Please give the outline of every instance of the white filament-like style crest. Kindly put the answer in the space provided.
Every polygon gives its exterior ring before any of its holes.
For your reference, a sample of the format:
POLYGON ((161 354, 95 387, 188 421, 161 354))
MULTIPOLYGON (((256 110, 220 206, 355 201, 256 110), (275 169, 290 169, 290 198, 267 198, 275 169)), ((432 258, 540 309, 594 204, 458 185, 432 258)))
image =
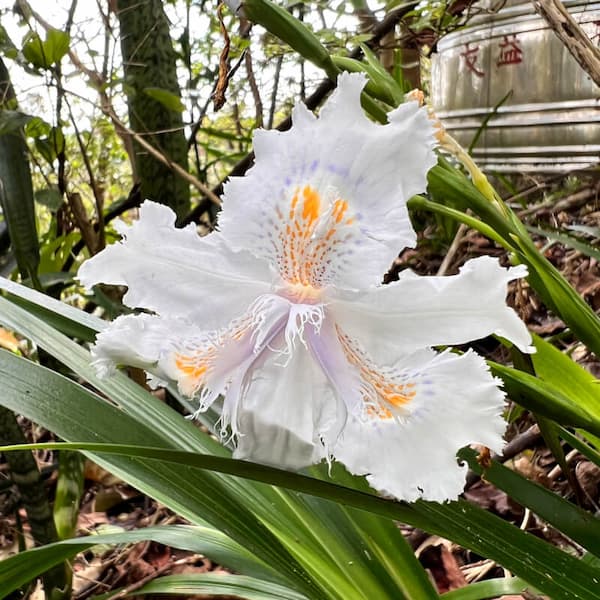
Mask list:
POLYGON ((200 412, 222 395, 221 432, 235 440, 234 456, 292 469, 335 458, 354 472, 366 476, 373 487, 398 498, 443 500, 456 497, 462 490, 465 472, 456 464, 456 450, 469 443, 483 443, 495 450, 501 449, 504 424, 501 414, 504 395, 482 359, 472 352, 461 355, 433 352, 432 346, 464 343, 493 333, 505 337, 524 351, 530 351, 530 337, 523 323, 505 303, 507 281, 527 275, 524 267, 505 269, 488 256, 468 262, 457 276, 421 277, 408 273, 391 285, 380 285, 381 278, 401 249, 416 242, 405 204, 411 196, 426 189, 426 173, 435 163, 434 132, 425 109, 410 101, 390 113, 388 125, 372 124, 359 105, 365 77, 342 74, 338 86, 317 117, 300 104, 293 109, 293 127, 288 132, 258 131, 254 134, 255 165, 245 177, 232 178, 225 186, 219 230, 201 239, 192 226, 176 230, 171 209, 148 201, 142 205, 138 221, 119 228, 123 238, 82 265, 78 278, 88 288, 99 282, 128 286, 124 303, 153 313, 120 317, 99 335, 92 352, 97 371, 107 376, 117 364, 144 368, 155 381, 176 381, 182 393, 196 400, 200 412))

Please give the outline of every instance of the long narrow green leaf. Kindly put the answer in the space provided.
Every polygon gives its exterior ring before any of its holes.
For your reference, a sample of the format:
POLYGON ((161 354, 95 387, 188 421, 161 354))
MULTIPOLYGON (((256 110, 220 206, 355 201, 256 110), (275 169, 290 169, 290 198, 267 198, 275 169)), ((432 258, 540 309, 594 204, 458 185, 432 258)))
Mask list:
POLYGON ((0 597, 4 597, 46 570, 98 544, 127 544, 150 540, 170 546, 204 555, 223 566, 243 574, 259 578, 264 581, 281 582, 282 578, 270 567, 256 558, 242 546, 236 543, 220 532, 210 527, 176 525, 160 527, 149 527, 142 529, 117 533, 93 535, 82 538, 74 538, 25 551, 0 561, 0 597))
POLYGON ((534 412, 565 425, 580 427, 598 435, 600 434, 600 420, 583 406, 568 395, 564 394, 553 385, 529 374, 488 360, 493 373, 503 379, 505 389, 514 400, 526 408, 534 412))
POLYGON ((496 461, 491 461, 484 469, 477 461, 477 452, 469 448, 465 448, 459 452, 459 457, 467 462, 472 470, 497 487, 505 491, 511 499, 531 509, 536 514, 595 555, 600 557, 600 519, 545 488, 528 480, 516 472, 505 467, 496 461))
POLYGON ((555 347, 538 336, 534 335, 533 339, 536 347, 536 353, 531 356, 538 377, 551 385, 560 392, 568 396, 576 403, 600 421, 600 381, 568 356, 555 347))
POLYGON ((595 568, 559 550, 535 537, 524 533, 487 512, 464 501, 442 504, 419 502, 414 505, 415 511, 427 520, 435 523, 435 530, 429 528, 428 530, 471 549, 479 554, 493 559, 554 600, 594 600, 600 598, 600 569, 595 568))
MULTIPOLYGON (((133 459, 127 456, 113 457, 110 461, 93 454, 92 459, 134 486, 168 506, 196 524, 205 525, 207 521, 279 571, 294 588, 316 598, 325 597, 320 588, 272 532, 232 493, 231 488, 219 475, 191 470, 186 464, 176 468, 170 465, 133 459)), ((167 449, 170 444, 159 433, 160 427, 148 427, 86 389, 51 371, 4 351, 0 351, 0 380, 4 382, 0 403, 42 424, 64 439, 126 443, 136 445, 150 444, 167 449)))
POLYGON ((330 54, 311 30, 287 11, 270 0, 243 0, 243 14, 250 20, 261 25, 268 31, 289 45, 303 57, 325 71, 329 78, 335 81, 339 72, 332 60, 330 54))
POLYGON ((566 233, 562 231, 549 230, 528 226, 527 229, 531 232, 545 237, 549 239, 575 249, 590 257, 600 260, 600 250, 590 244, 571 234, 566 233))
MULTIPOLYGON (((533 413, 538 425, 544 441, 566 477, 570 485, 573 490, 578 490, 579 487, 574 475, 567 462, 565 453, 561 441, 559 433, 559 426, 553 421, 537 413, 533 413)), ((535 366, 531 358, 531 354, 525 354, 513 346, 511 352, 514 368, 536 376, 535 366)))
MULTIPOLYGON (((38 285, 37 273, 40 259, 39 245, 36 226, 33 189, 27 146, 21 126, 17 129, 0 135, 0 202, 4 220, 7 224, 13 249, 22 278, 29 277, 38 285)), ((8 72, 4 63, 0 57, 0 111, 7 108, 8 101, 12 99, 16 103, 8 72)))
POLYGON ((459 589, 444 593, 440 596, 444 600, 485 600, 511 594, 522 594, 527 591, 534 592, 531 587, 528 586, 526 582, 521 579, 516 577, 509 578, 493 579, 474 583, 459 589))
POLYGON ((271 582, 265 582, 254 578, 224 573, 202 573, 165 576, 154 580, 126 596, 154 594, 185 595, 189 597, 197 595, 210 595, 210 597, 233 596, 247 600, 307 600, 305 596, 299 594, 290 589, 271 582))
MULTIPOLYGON (((86 360, 86 353, 76 346, 71 349, 61 335, 12 304, 0 301, 0 317, 26 330, 26 335, 33 334, 39 344, 42 340, 56 356, 62 357, 86 375, 89 371, 95 385, 101 385, 136 417, 133 425, 128 414, 109 407, 126 418, 109 417, 103 436, 110 432, 110 439, 99 439, 97 418, 93 426, 85 421, 95 413, 90 404, 95 397, 84 390, 77 396, 69 396, 64 385, 75 385, 23 360, 28 369, 44 371, 44 376, 38 377, 28 370, 17 380, 14 374, 20 372, 14 362, 20 360, 5 353, 0 355, 0 379, 8 383, 0 402, 15 407, 22 413, 52 430, 65 439, 146 444, 157 438, 159 448, 167 443, 171 419, 169 412, 162 421, 162 413, 153 406, 156 399, 137 388, 131 390, 126 379, 122 386, 108 380, 97 381, 86 360), (144 439, 140 441, 132 430, 137 428, 144 439), (34 395, 31 386, 36 379, 39 383, 34 395), (140 410, 147 395, 146 411, 140 410), (158 431, 153 423, 162 423, 158 431)), ((542 591, 559 600, 572 600, 579 597, 599 598, 592 580, 599 577, 600 571, 575 559, 487 513, 462 502, 443 505, 421 502, 411 506, 391 502, 365 494, 309 479, 303 491, 411 524, 453 540, 484 556, 494 559, 542 591)), ((157 498, 190 519, 198 521, 198 495, 207 494, 205 483, 200 483, 192 469, 169 466, 162 467, 159 462, 140 459, 119 459, 106 455, 95 459, 143 491, 157 498)), ((190 449, 201 451, 201 445, 193 439, 200 434, 194 429, 194 435, 184 427, 179 430, 180 440, 189 440, 190 449)), ((286 472, 288 487, 296 486, 298 476, 286 472)), ((294 532, 286 540, 286 546, 292 549, 294 532)), ((210 508, 216 500, 209 493, 207 501, 210 508)), ((251 486, 249 496, 256 493, 251 486)), ((178 429, 173 422, 173 433, 178 429)), ((274 508, 269 504, 266 512, 274 508)))
MULTIPOLYGON (((353 526, 351 532, 342 524, 335 524, 335 514, 331 516, 332 526, 348 535, 353 535, 351 542, 363 552, 379 559, 372 562, 373 571, 378 580, 383 581, 392 578, 395 584, 409 600, 415 600, 421 597, 422 591, 427 590, 433 592, 428 575, 417 562, 412 549, 404 538, 395 522, 362 510, 346 507, 349 519, 353 526)), ((364 478, 358 478, 349 474, 343 466, 334 463, 330 468, 325 465, 311 469, 311 473, 317 473, 320 479, 328 479, 339 485, 371 494, 371 489, 364 478)), ((325 514, 324 509, 328 506, 319 503, 319 514, 325 514)))
MULTIPOLYGON (((378 585, 369 574, 372 570, 371 561, 352 546, 341 547, 341 538, 333 531, 322 531, 319 537, 314 532, 319 529, 319 517, 305 508, 301 499, 283 496, 281 490, 256 489, 240 482, 230 481, 228 487, 233 488, 238 499, 250 506, 279 538, 326 587, 339 590, 342 595, 354 594, 360 597, 360 589, 367 589, 366 581, 374 588, 378 585), (337 562, 320 560, 329 547, 338 549, 337 562), (346 576, 341 576, 340 570, 342 566, 346 576), (282 519, 283 514, 289 515, 287 520, 282 519), (347 566, 352 561, 353 569, 347 566)), ((151 428, 159 421, 162 427, 156 433, 164 438, 165 442, 178 444, 187 449, 226 455, 227 451, 207 436, 202 436, 197 429, 151 395, 122 375, 100 380, 96 376, 89 364, 89 356, 85 351, 62 336, 47 325, 0 298, 0 319, 30 337, 110 397, 114 398, 129 413, 137 420, 151 428)), ((185 516, 196 523, 201 511, 195 516, 188 511, 185 516)), ((66 439, 70 437, 62 434, 56 425, 48 427, 66 439)), ((131 481, 131 477, 119 470, 122 477, 131 481)), ((389 596, 384 590, 380 589, 381 598, 389 596)), ((397 590, 391 589, 391 598, 398 594, 397 590)), ((163 496, 160 500, 168 505, 168 499, 163 496)), ((121 442, 127 438, 116 438, 121 442)))
POLYGON ((40 292, 14 282, 0 276, 0 289, 8 293, 10 298, 21 306, 39 316, 47 323, 51 324, 61 331, 87 341, 93 340, 95 333, 104 329, 108 323, 95 316, 68 305, 40 292))
MULTIPOLYGON (((575 435, 564 428, 560 428, 560 433, 561 437, 588 459, 600 467, 600 452, 597 448, 592 446, 580 439, 575 435)), ((579 432, 585 436, 587 432, 579 432)), ((597 440, 589 440, 593 442, 597 440)))
POLYGON ((482 221, 469 215, 466 213, 428 200, 421 196, 417 195, 412 197, 407 204, 411 210, 424 209, 446 216, 450 217, 460 222, 464 223, 473 229, 481 233, 490 239, 495 241, 502 245, 504 241, 502 237, 496 233, 494 229, 482 221))
POLYGON ((561 273, 543 257, 529 238, 515 237, 524 262, 534 271, 541 282, 541 286, 534 286, 546 304, 558 314, 577 336, 583 342, 598 356, 600 356, 600 318, 567 281, 561 273))
MULTIPOLYGON (((547 306, 556 312, 572 330, 596 355, 600 357, 600 319, 565 279, 562 275, 540 252, 531 239, 524 225, 507 206, 501 211, 479 192, 463 174, 449 166, 447 162, 440 158, 440 163, 428 172, 428 189, 434 200, 440 204, 447 204, 465 210, 470 207, 487 226, 495 231, 494 240, 501 239, 501 244, 508 250, 515 253, 520 261, 528 266, 529 270, 528 280, 547 306)), ((459 215, 454 216, 459 220, 463 220, 459 215)))
POLYGON ((467 150, 467 154, 471 155, 473 150, 476 146, 483 132, 487 129, 487 125, 491 119, 497 115, 499 109, 509 98, 513 93, 512 89, 500 99, 484 117, 476 132, 471 141, 467 150))
MULTIPOLYGON (((390 89, 388 81, 380 76, 378 72, 371 68, 368 64, 349 57, 339 56, 334 56, 333 60, 336 66, 343 70, 350 72, 359 72, 369 74, 369 79, 364 89, 372 96, 386 103, 391 106, 396 106, 399 102, 394 95, 393 91, 390 89)), ((397 86, 396 82, 387 74, 393 83, 397 86)))

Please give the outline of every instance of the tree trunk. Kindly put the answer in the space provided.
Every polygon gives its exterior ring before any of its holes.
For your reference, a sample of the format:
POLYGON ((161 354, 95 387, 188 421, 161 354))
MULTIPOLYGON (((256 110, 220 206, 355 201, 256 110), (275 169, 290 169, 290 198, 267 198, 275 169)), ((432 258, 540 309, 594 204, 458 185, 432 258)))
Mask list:
MULTIPOLYGON (((52 512, 36 461, 29 450, 6 452, 5 458, 9 466, 11 479, 16 485, 19 491, 21 502, 26 511, 32 537, 37 545, 45 545, 58 540, 52 512)), ((67 597, 68 584, 66 567, 65 563, 61 563, 42 575, 46 599, 57 597, 67 597)), ((0 441, 1 445, 23 444, 27 442, 13 412, 0 405, 0 441)))
MULTIPOLYGON (((171 40, 168 20, 164 12, 161 0, 117 0, 117 14, 120 24, 121 47, 131 129, 140 134, 167 158, 187 170, 187 143, 184 135, 182 114, 175 106, 180 95, 176 72, 176 57, 171 40), (166 92, 162 103, 150 96, 156 90, 166 92)), ((170 168, 147 153, 138 143, 134 141, 136 160, 134 177, 141 186, 142 197, 170 206, 181 221, 189 210, 190 200, 189 184, 180 177, 170 168)))

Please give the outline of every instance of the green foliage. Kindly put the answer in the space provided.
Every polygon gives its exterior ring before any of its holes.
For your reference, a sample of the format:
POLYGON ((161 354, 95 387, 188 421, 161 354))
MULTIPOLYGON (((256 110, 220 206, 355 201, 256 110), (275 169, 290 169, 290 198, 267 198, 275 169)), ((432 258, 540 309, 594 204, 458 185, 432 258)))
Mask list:
POLYGON ((22 278, 29 278, 38 286, 39 245, 35 220, 32 180, 26 144, 21 128, 26 119, 19 113, 13 110, 6 110, 17 105, 7 69, 0 57, 0 113, 4 127, 4 132, 0 137, 0 204, 4 220, 7 225, 13 252, 22 278))
MULTIPOLYGON (((533 227, 527 227, 528 231, 545 237, 553 241, 562 243, 567 247, 573 248, 597 260, 600 260, 600 250, 595 246, 584 240, 579 236, 561 231, 552 230, 533 227)), ((600 231, 591 230, 586 232, 584 229, 583 233, 588 233, 596 237, 600 237, 600 231)))
POLYGON ((329 78, 335 80, 339 71, 333 62, 329 53, 312 31, 287 11, 270 0, 245 0, 243 4, 244 14, 251 20, 265 27, 269 32, 288 44, 303 57, 325 71, 329 78))
POLYGON ((483 195, 463 174, 441 162, 428 173, 429 189, 437 203, 445 204, 449 202, 454 206, 462 207, 462 212, 454 213, 457 219, 469 224, 486 233, 493 230, 489 237, 496 240, 515 256, 517 261, 527 265, 529 269, 529 282, 550 309, 559 315, 573 331, 596 355, 600 357, 600 319, 565 279, 563 275, 543 256, 531 239, 525 227, 507 206, 500 208, 483 195), (479 227, 475 222, 463 213, 468 208, 473 210, 481 220, 483 227, 479 227))
POLYGON ((54 213, 60 208, 63 203, 63 199, 60 193, 55 187, 50 188, 40 189, 35 191, 34 196, 35 201, 44 206, 54 213))
POLYGON ((58 64, 65 55, 69 51, 70 37, 68 33, 55 29, 48 29, 45 40, 42 40, 38 34, 34 32, 30 32, 24 41, 22 51, 24 58, 36 68, 45 69, 49 69, 58 64))
POLYGON ((0 112, 0 135, 4 135, 22 131, 23 127, 31 120, 31 117, 19 111, 5 109, 0 112))
POLYGON ((143 93, 157 101, 166 108, 172 111, 181 113, 185 110, 185 106, 181 101, 180 97, 168 90, 154 87, 147 87, 143 89, 143 93))
MULTIPOLYGON (((130 455, 158 456, 162 453, 188 467, 194 464, 215 468, 240 475, 291 487, 312 494, 318 494, 342 503, 406 522, 452 539, 500 562, 537 588, 557 598, 576 598, 578 593, 588 593, 590 598, 596 597, 589 583, 595 575, 581 566, 576 568, 578 561, 490 515, 465 503, 451 503, 445 506, 420 502, 410 506, 386 501, 370 495, 292 474, 242 462, 237 468, 237 462, 218 457, 224 451, 211 442, 207 447, 217 452, 217 458, 141 447, 119 449, 130 455), (581 575, 573 578, 572 569, 581 575)), ((6 325, 16 326, 42 346, 52 350, 67 364, 108 394, 117 393, 121 404, 132 417, 121 415, 118 419, 120 426, 115 430, 116 417, 100 416, 100 412, 117 410, 104 403, 87 406, 85 399, 93 396, 81 389, 73 395, 60 387, 69 384, 66 380, 59 387, 59 379, 41 389, 34 382, 48 381, 51 374, 46 372, 40 379, 25 362, 18 370, 12 362, 5 367, 13 374, 15 392, 22 384, 30 391, 24 395, 8 393, 6 403, 26 399, 26 405, 20 405, 25 414, 44 423, 65 438, 98 439, 102 423, 106 423, 106 432, 112 439, 129 440, 134 431, 147 443, 156 433, 140 431, 142 421, 150 424, 159 418, 164 425, 170 422, 180 444, 183 423, 167 416, 165 407, 119 377, 117 382, 96 379, 85 358, 76 359, 77 346, 69 344, 40 321, 3 305, 1 312, 6 325), (132 400, 139 395, 141 404, 136 408, 136 401, 127 408, 127 396, 122 393, 131 387, 132 400), (90 430, 87 418, 76 416, 79 410, 88 416, 94 414, 94 427, 90 430), (59 403, 47 395, 47 388, 54 390, 63 400, 59 403), (46 409, 46 401, 55 407, 52 414, 46 409), (126 421, 133 417, 139 422, 134 426, 126 421), (14 375, 21 369, 27 369, 15 380, 14 375), (159 410, 161 417, 153 414, 152 406, 159 410)), ((137 468, 134 478, 131 463, 121 463, 116 459, 101 458, 94 452, 95 459, 126 478, 139 488, 149 492, 190 518, 199 490, 207 487, 190 479, 189 470, 177 485, 178 499, 170 498, 176 470, 172 467, 167 468, 164 483, 171 490, 161 492, 156 476, 161 471, 156 462, 148 472, 137 468), (190 497, 184 500, 185 481, 190 483, 190 497), (153 473, 151 480, 145 481, 149 473, 153 473), (119 464, 130 464, 125 468, 119 468, 119 464)), ((256 496, 249 488, 243 493, 244 505, 259 511, 265 500, 255 506, 251 498, 256 496)), ((281 523, 282 514, 278 513, 279 528, 292 526, 290 522, 281 523)), ((206 516, 210 504, 206 502, 200 513, 206 516)), ((230 521, 226 530, 231 534, 233 525, 230 521)), ((33 292, 26 292, 30 300, 35 297, 33 292)), ((224 503, 223 491, 219 491, 221 503, 224 503)), ((200 434, 192 427, 193 438, 200 434)), ((292 530, 299 534, 297 523, 292 530)), ((399 559, 394 555, 392 565, 399 559)), ((536 503, 534 510, 541 510, 536 503)))
POLYGON ((61 128, 55 127, 51 127, 45 137, 40 136, 35 138, 35 144, 36 148, 43 158, 51 165, 57 159, 59 155, 64 154, 65 150, 65 138, 61 128))
POLYGON ((77 531, 77 524, 79 513, 79 504, 83 493, 84 473, 84 458, 81 454, 70 452, 60 452, 59 457, 59 469, 54 506, 54 520, 59 538, 64 539, 74 536, 77 531))

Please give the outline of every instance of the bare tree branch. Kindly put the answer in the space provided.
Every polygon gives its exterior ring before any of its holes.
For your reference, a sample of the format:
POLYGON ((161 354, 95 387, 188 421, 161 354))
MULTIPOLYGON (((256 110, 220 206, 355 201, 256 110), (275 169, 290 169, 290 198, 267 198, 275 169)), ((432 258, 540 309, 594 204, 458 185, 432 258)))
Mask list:
POLYGON ((263 127, 263 105, 259 90, 254 73, 251 53, 249 47, 245 53, 245 64, 248 80, 255 105, 255 117, 256 127, 263 127))

